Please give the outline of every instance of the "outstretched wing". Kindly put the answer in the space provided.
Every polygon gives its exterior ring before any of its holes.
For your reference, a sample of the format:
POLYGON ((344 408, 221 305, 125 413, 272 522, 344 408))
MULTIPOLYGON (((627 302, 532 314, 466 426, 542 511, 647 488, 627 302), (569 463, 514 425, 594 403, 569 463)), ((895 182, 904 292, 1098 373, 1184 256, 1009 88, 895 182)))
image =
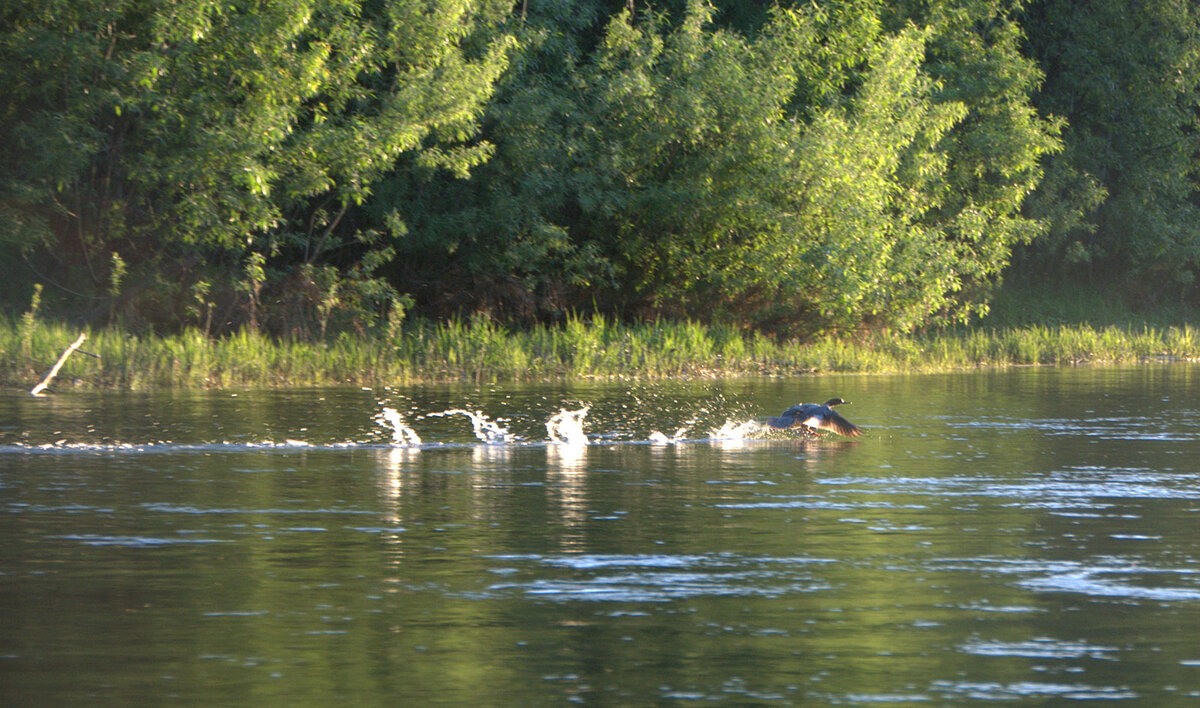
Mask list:
POLYGON ((831 410, 828 414, 819 419, 811 419, 805 423, 816 428, 837 433, 844 436, 853 437, 861 435, 862 432, 860 428, 847 420, 836 412, 831 410))
POLYGON ((804 427, 834 432, 844 436, 854 437, 862 434, 861 429, 847 420, 829 407, 824 405, 808 403, 809 404, 798 404, 787 409, 778 417, 767 418, 766 422, 769 427, 783 430, 804 427))
POLYGON ((771 428, 785 430, 800 427, 807 424, 807 420, 820 407, 813 404, 797 404, 788 408, 777 417, 768 418, 766 422, 771 428))

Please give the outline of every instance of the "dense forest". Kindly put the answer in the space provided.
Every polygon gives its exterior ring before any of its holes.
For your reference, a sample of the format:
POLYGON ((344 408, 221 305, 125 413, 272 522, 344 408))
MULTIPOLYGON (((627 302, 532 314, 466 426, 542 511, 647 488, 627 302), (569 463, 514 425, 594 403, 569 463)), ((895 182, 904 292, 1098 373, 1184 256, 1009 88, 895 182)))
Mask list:
POLYGON ((805 338, 868 328, 906 331, 981 314, 1001 276, 1095 283, 1144 307, 1195 298, 1200 262, 1200 10, 1188 0, 827 0, 780 2, 661 0, 7 0, 0 13, 0 258, 6 264, 0 299, 10 314, 26 310, 36 286, 44 309, 78 321, 217 335, 245 328, 304 339, 397 326, 410 313, 433 319, 479 313, 508 324, 553 323, 572 313, 599 313, 619 320, 686 319, 805 338))

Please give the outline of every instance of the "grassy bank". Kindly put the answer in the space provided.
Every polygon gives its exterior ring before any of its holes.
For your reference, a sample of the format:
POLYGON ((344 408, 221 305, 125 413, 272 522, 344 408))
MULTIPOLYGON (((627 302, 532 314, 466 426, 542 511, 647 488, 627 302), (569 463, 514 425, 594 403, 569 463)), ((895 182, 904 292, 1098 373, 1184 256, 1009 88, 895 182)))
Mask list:
MULTIPOLYGON (((51 388, 134 389, 165 388, 226 388, 333 385, 380 385, 455 380, 492 381, 599 376, 713 376, 752 374, 785 375, 814 372, 920 372, 988 366, 1142 361, 1159 358, 1200 359, 1200 329, 1192 326, 1094 326, 1074 324, 976 328, 908 336, 878 336, 866 341, 830 340, 812 344, 774 341, 760 335, 744 336, 735 330, 687 323, 659 323, 631 326, 598 319, 571 319, 563 326, 510 331, 483 319, 434 324, 413 324, 395 339, 342 337, 323 343, 280 341, 250 333, 212 340, 195 331, 172 336, 132 336, 111 328, 91 331, 84 348, 100 359, 78 354, 71 357, 51 388)), ((27 389, 37 383, 79 331, 66 326, 27 319, 0 321, 0 386, 27 389)))

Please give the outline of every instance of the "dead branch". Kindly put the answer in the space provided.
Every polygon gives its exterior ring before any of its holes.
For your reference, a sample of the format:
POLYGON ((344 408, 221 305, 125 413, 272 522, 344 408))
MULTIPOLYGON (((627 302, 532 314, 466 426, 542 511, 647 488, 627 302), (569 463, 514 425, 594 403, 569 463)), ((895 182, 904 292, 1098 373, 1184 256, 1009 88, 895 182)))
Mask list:
POLYGON ((45 396, 43 392, 50 382, 58 373, 64 364, 68 357, 82 345, 86 338, 86 333, 81 333, 77 339, 64 351, 55 364, 43 380, 30 391, 31 395, 36 397, 45 396))

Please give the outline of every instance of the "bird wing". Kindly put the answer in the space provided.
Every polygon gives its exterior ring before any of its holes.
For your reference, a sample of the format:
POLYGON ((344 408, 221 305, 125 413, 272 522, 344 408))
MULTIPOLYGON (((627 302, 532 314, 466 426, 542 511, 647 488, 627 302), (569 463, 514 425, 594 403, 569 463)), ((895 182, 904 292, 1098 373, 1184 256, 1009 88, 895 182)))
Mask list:
POLYGON ((776 429, 787 429, 799 427, 808 427, 837 433, 844 436, 854 437, 862 434, 861 429, 844 418, 830 407, 825 405, 808 403, 810 404, 798 404, 787 409, 780 416, 767 419, 767 425, 776 429))
POLYGON ((790 429, 799 425, 798 419, 794 417, 785 415, 785 416, 767 418, 766 422, 771 428, 780 429, 790 429))
POLYGON ((844 436, 854 437, 863 434, 860 428, 847 420, 835 411, 830 410, 826 415, 819 417, 814 416, 804 423, 812 427, 837 433, 844 436))

